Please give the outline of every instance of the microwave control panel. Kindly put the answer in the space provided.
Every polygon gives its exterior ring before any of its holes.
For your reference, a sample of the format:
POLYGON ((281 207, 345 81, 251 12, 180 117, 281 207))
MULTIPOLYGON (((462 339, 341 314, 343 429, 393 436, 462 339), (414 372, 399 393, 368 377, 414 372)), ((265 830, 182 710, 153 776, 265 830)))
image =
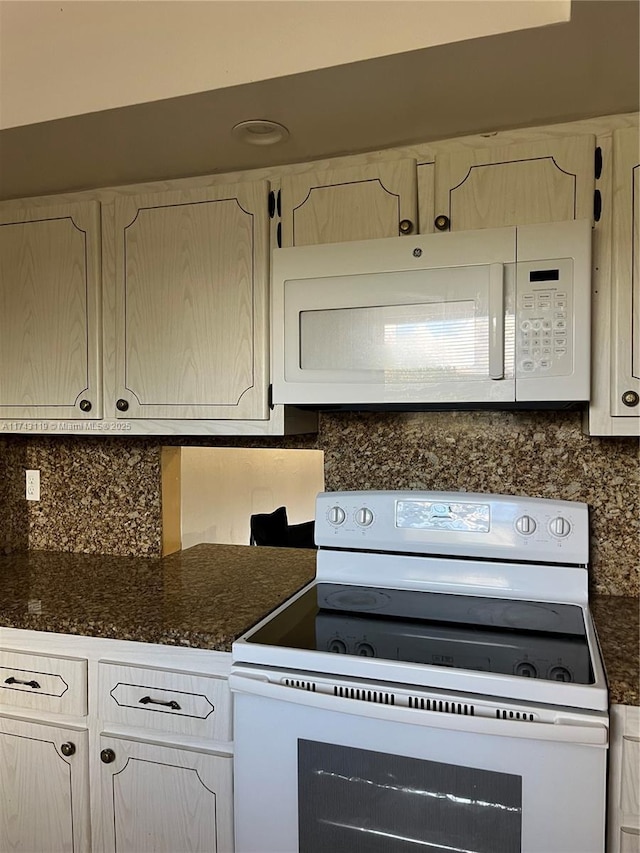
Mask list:
POLYGON ((516 374, 522 377, 566 376, 573 372, 574 335, 573 322, 573 263, 570 258, 541 264, 534 262, 518 263, 517 283, 516 342, 516 374))

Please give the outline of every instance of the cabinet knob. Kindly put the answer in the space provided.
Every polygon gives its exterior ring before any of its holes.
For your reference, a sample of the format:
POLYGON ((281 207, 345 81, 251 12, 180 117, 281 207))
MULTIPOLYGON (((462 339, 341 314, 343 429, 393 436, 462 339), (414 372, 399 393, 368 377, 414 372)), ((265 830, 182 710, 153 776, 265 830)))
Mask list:
POLYGON ((448 216, 444 215, 438 215, 434 221, 435 228, 439 231, 445 231, 450 229, 450 220, 448 216))
POLYGON ((79 408, 84 412, 88 412, 92 410, 92 405, 90 401, 86 399, 82 399, 79 404, 79 408))
POLYGON ((116 756, 114 751, 110 748, 106 748, 101 751, 100 756, 101 761, 106 764, 111 763, 115 760, 116 756))
POLYGON ((67 742, 62 744, 60 748, 63 755, 67 757, 74 755, 76 751, 76 747, 74 743, 70 742, 67 742))
POLYGON ((640 397, 637 392, 630 390, 623 393, 622 397, 622 401, 625 406, 632 407, 637 406, 640 401, 640 397))
POLYGON ((411 220, 407 219, 402 219, 399 224, 399 230, 402 235, 412 234, 414 226, 411 220))
POLYGON ((128 410, 129 406, 129 405, 128 401, 122 398, 119 398, 116 403, 116 407, 119 411, 124 412, 128 410))

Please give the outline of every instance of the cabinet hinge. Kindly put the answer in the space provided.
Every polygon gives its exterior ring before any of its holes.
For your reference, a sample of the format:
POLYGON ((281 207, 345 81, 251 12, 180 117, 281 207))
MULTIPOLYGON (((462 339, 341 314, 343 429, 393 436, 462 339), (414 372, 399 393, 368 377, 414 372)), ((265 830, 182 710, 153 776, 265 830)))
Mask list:
POLYGON ((277 197, 277 214, 280 218, 281 216, 281 190, 278 190, 277 197))
POLYGON ((270 383, 268 387, 268 406, 270 410, 273 410, 274 406, 273 401, 273 387, 271 383, 270 383))
POLYGON ((278 248, 282 248, 282 225, 280 221, 277 226, 276 233, 276 239, 278 248))
POLYGON ((600 220, 602 211, 602 198, 600 190, 595 190, 594 195, 594 221, 597 222, 600 220))
POLYGON ((595 178, 596 180, 600 178, 602 173, 603 161, 602 150, 600 146, 597 146, 595 150, 594 167, 595 178))
POLYGON ((271 190, 268 195, 268 208, 269 218, 273 218, 275 213, 276 205, 275 193, 271 190))

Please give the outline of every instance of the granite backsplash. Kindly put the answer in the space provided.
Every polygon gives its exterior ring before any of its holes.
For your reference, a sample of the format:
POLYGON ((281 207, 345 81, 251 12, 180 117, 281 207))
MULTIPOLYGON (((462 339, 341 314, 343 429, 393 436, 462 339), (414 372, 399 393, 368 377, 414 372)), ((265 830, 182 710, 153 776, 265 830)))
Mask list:
POLYGON ((0 555, 14 551, 27 549, 29 545, 28 515, 24 500, 25 480, 24 470, 29 467, 27 460, 28 447, 25 441, 0 436, 0 555))
POLYGON ((638 439, 588 437, 582 434, 580 413, 447 412, 410 414, 382 413, 322 413, 318 435, 265 439, 92 438, 69 436, 7 436, 0 439, 0 550, 55 550, 138 556, 160 556, 161 528, 160 448, 166 444, 227 446, 315 448, 324 451, 326 490, 400 488, 488 492, 583 501, 591 505, 591 558, 593 591, 615 595, 640 595, 640 472, 638 439), (24 468, 39 468, 43 485, 41 502, 26 502, 24 498, 24 468))

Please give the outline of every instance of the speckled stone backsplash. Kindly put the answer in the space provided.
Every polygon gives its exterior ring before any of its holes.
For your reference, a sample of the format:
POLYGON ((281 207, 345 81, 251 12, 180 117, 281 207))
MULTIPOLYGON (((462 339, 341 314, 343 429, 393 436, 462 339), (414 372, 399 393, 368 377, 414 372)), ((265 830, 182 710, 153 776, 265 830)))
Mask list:
POLYGON ((590 506, 592 589, 606 594, 639 596, 640 592, 640 469, 637 439, 600 439, 582 435, 580 413, 451 412, 411 414, 342 414, 322 417, 321 446, 325 453, 325 489, 394 489, 398 488, 501 493, 587 502, 590 506))
POLYGON ((160 449, 163 443, 220 446, 310 447, 324 450, 326 489, 393 489, 400 488, 488 492, 583 501, 591 505, 591 561, 593 590, 614 595, 640 595, 640 468, 637 439, 592 439, 582 434, 580 413, 451 412, 411 414, 338 413, 321 415, 319 435, 275 439, 172 439, 57 437, 12 437, 0 443, 0 519, 2 534, 37 550, 59 550, 134 556, 159 556, 161 549, 160 449), (24 498, 24 467, 40 468, 43 487, 41 502, 27 504, 24 498))
POLYGON ((23 440, 16 441, 11 437, 0 437, 0 555, 27 549, 29 544, 28 527, 28 519, 24 509, 24 491, 25 487, 24 472, 26 466, 26 446, 23 440))
MULTIPOLYGON (((21 500, 15 509, 21 522, 27 524, 29 549, 139 556, 161 556, 160 446, 156 440, 58 437, 30 437, 21 439, 12 438, 12 442, 22 447, 21 456, 22 464, 19 476, 21 500), (41 501, 27 503, 24 499, 24 467, 39 469, 41 480, 41 501)), ((12 474, 16 461, 11 460, 12 474)))

